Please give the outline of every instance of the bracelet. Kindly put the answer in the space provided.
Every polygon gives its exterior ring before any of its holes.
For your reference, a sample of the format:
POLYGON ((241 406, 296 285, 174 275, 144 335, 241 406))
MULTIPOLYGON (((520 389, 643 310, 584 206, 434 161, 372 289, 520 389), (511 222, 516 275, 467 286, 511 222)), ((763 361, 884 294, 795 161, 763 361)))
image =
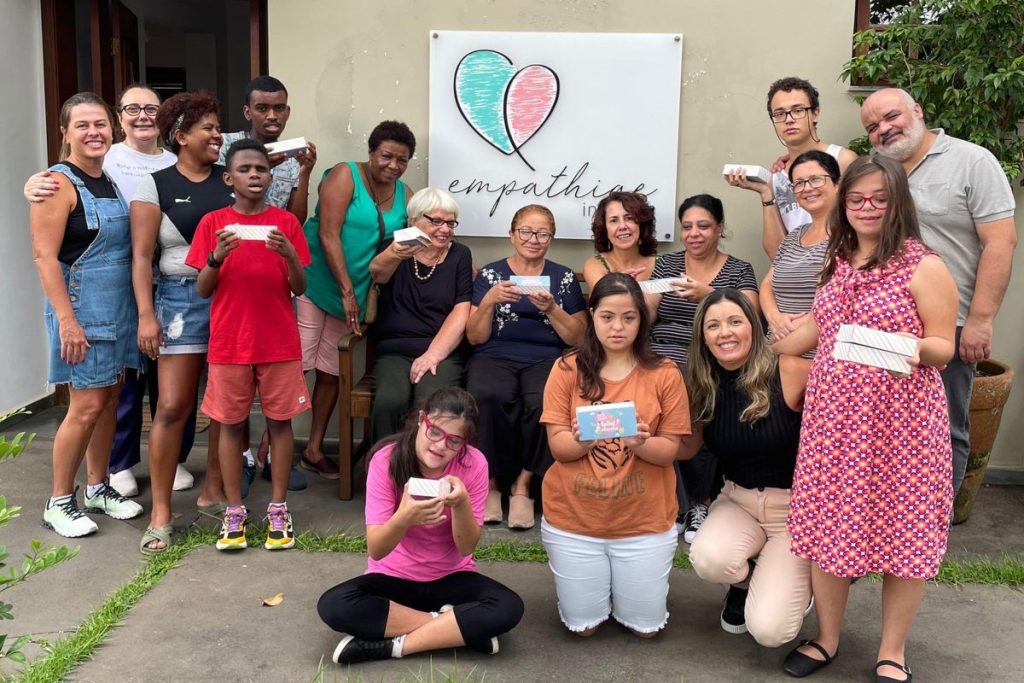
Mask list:
POLYGON ((772 206, 776 204, 776 200, 773 196, 773 198, 767 201, 761 201, 762 207, 767 207, 772 206))

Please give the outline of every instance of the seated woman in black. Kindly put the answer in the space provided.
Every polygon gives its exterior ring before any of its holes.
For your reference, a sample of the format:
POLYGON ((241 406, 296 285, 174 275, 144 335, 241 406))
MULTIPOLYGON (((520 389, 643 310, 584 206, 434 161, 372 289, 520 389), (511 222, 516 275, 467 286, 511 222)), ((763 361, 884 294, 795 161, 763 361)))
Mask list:
POLYGON ((810 361, 792 356, 777 357, 767 345, 760 319, 746 295, 733 288, 716 289, 703 300, 695 315, 687 378, 693 424, 692 436, 684 437, 681 458, 692 457, 704 442, 716 455, 726 483, 691 545, 689 557, 698 575, 705 580, 730 585, 721 618, 722 629, 735 634, 750 632, 758 643, 773 648, 793 639, 799 633, 810 595, 810 562, 790 554, 790 537, 786 525, 801 422, 801 412, 810 361))

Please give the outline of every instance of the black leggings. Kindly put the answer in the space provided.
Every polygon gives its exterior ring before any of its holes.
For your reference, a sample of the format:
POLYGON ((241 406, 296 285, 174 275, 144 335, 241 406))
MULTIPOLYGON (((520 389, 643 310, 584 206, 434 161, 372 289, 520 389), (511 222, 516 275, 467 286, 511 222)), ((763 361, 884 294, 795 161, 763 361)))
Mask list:
POLYGON ((421 582, 398 578, 378 573, 364 574, 331 588, 321 596, 317 607, 320 618, 333 630, 369 640, 384 639, 390 601, 423 612, 436 611, 445 604, 453 604, 455 617, 464 641, 469 648, 486 653, 491 653, 491 638, 508 632, 521 620, 525 606, 517 594, 497 581, 472 571, 460 571, 433 581, 421 582))

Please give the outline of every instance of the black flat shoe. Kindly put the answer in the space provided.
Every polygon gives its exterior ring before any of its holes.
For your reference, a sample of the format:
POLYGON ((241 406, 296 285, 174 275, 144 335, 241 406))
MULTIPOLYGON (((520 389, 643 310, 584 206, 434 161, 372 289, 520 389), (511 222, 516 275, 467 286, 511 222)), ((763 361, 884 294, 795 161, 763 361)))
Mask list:
POLYGON ((901 664, 891 660, 881 660, 876 663, 876 683, 902 683, 912 681, 912 672, 905 664, 901 664), (877 670, 883 666, 890 666, 898 669, 906 674, 906 678, 900 679, 877 674, 877 670))
POLYGON ((800 678, 808 676, 812 674, 831 663, 837 654, 830 655, 820 644, 813 640, 805 640, 785 657, 783 668, 788 675, 800 678), (810 646, 817 650, 825 659, 819 660, 800 652, 798 648, 803 646, 810 646))

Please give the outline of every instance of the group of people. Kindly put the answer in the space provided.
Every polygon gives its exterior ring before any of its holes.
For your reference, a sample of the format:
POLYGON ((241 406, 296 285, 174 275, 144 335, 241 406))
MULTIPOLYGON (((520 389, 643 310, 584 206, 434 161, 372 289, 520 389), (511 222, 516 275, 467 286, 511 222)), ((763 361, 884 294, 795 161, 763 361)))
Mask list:
POLYGON ((301 465, 328 478, 339 474, 321 447, 338 391, 338 341, 351 333, 375 336, 374 395, 366 501, 368 571, 325 592, 317 608, 327 626, 344 633, 333 660, 348 663, 463 645, 492 655, 525 608, 513 590, 477 573, 472 556, 486 522, 530 529, 541 497, 541 535, 555 580, 559 614, 568 631, 588 637, 610 616, 640 638, 666 627, 669 575, 681 530, 699 576, 728 586, 721 626, 773 648, 794 639, 813 605, 819 633, 790 652, 783 667, 791 676, 808 676, 836 657, 850 581, 873 571, 885 576, 877 680, 910 680, 904 648, 927 579, 934 576, 945 553, 952 501, 966 467, 967 407, 974 364, 990 352, 992 323, 1007 285, 1015 240, 1012 193, 998 163, 985 149, 926 127, 921 107, 905 92, 888 88, 867 97, 860 115, 877 154, 863 158, 818 137, 819 92, 804 79, 782 78, 768 90, 767 113, 786 152, 775 162, 769 184, 730 174, 728 185, 758 192, 763 208, 763 245, 773 264, 760 285, 750 264, 724 251, 724 202, 708 193, 686 198, 677 212, 683 251, 658 254, 653 209, 642 194, 613 191, 599 202, 592 224, 595 255, 582 265, 587 296, 572 269, 545 258, 557 231, 550 209, 526 205, 511 218, 509 256, 475 269, 469 249, 455 240, 460 208, 448 192, 430 187, 414 192, 401 180, 417 144, 401 122, 383 121, 369 135, 367 161, 338 163, 324 173, 314 214, 305 221, 315 145, 294 159, 266 153, 288 120, 287 92, 277 80, 261 76, 247 87, 244 113, 254 126, 225 149, 217 102, 203 93, 181 93, 163 103, 144 85, 126 89, 118 110, 126 141, 110 147, 114 120, 100 98, 80 93, 66 103, 60 120, 67 147, 60 163, 25 185, 51 343, 51 381, 70 384, 71 405, 54 441, 54 486, 43 521, 66 537, 93 533, 97 525, 78 508, 73 476, 87 458, 86 510, 124 519, 144 512, 107 479, 115 431, 137 452, 144 368, 156 409, 149 444, 155 506, 139 549, 157 554, 171 545, 170 500, 179 461, 187 454, 200 374, 209 372, 202 410, 213 419, 201 509, 223 516, 218 549, 244 549, 248 512, 242 503, 255 470, 246 421, 257 390, 267 419, 272 493, 265 546, 277 550, 295 543, 285 495, 296 486, 290 418, 311 408, 313 425, 301 465), (915 338, 909 377, 837 358, 832 353, 844 323, 915 338), (576 409, 631 400, 638 433, 618 438, 583 440, 576 409), (422 229, 426 244, 397 243, 391 236, 406 225, 422 229), (440 496, 423 495, 416 479, 445 480, 440 496), (522 289, 514 276, 545 276, 549 287, 522 289), (302 376, 316 372, 311 397, 302 376))

